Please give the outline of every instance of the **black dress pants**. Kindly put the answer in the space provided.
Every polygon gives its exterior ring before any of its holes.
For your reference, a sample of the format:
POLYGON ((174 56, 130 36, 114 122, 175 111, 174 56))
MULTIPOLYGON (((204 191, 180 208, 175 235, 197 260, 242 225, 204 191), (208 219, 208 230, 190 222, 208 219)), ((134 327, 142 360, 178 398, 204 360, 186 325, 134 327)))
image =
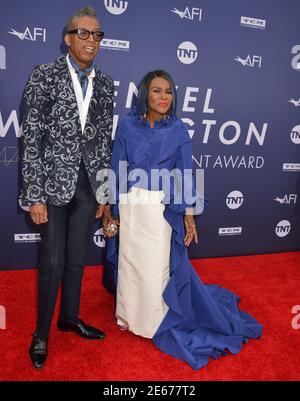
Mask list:
POLYGON ((61 206, 48 205, 48 222, 42 225, 41 232, 42 241, 41 246, 41 251, 38 275, 38 315, 37 320, 36 333, 39 337, 44 338, 48 337, 51 325, 59 288, 62 283, 62 294, 60 312, 60 316, 64 321, 75 324, 78 322, 81 286, 83 271, 87 248, 97 208, 97 203, 93 194, 86 171, 82 162, 81 164, 78 179, 74 196, 69 204, 61 206))

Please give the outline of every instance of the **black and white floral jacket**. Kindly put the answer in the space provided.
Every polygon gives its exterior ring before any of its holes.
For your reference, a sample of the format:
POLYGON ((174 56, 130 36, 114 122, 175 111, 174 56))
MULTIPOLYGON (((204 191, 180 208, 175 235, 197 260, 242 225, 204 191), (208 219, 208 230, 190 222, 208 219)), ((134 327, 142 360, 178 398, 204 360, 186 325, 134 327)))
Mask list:
POLYGON ((93 91, 86 122, 84 132, 82 133, 78 109, 71 76, 67 65, 66 56, 61 56, 52 63, 39 65, 33 71, 26 86, 23 101, 24 116, 22 126, 22 182, 21 203, 28 206, 40 203, 44 204, 63 205, 68 203, 74 195, 81 159, 83 159, 93 191, 98 202, 102 203, 102 187, 106 188, 104 184, 105 171, 109 166, 111 155, 111 138, 113 119, 113 95, 114 91, 112 79, 95 67, 95 77, 93 81, 93 91))

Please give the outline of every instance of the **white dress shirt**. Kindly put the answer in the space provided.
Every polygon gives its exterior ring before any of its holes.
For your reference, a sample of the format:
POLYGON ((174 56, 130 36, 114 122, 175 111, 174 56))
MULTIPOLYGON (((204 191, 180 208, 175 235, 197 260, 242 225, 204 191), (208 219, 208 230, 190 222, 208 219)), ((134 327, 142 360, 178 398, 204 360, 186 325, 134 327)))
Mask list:
POLYGON ((85 98, 83 99, 82 89, 76 72, 69 60, 69 54, 66 57, 73 84, 74 89, 78 107, 80 120, 81 124, 82 134, 84 131, 89 106, 93 91, 93 79, 95 76, 95 72, 94 67, 88 77, 88 84, 85 98))

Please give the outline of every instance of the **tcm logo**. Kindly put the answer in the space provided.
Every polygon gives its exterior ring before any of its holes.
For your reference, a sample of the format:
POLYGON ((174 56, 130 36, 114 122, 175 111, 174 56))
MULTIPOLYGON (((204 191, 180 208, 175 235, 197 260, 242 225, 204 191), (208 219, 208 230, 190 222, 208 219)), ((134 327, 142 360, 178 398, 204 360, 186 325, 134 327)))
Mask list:
POLYGON ((299 107, 300 105, 300 98, 297 100, 292 99, 294 98, 290 98, 288 102, 292 103, 295 107, 299 107))
POLYGON ((0 45, 0 68, 1 70, 5 70, 6 68, 6 50, 4 46, 0 45))
POLYGON ((274 201, 276 201, 280 203, 281 204, 292 204, 290 203, 296 204, 297 200, 297 194, 287 194, 282 198, 278 197, 278 195, 275 199, 274 197, 274 201))
POLYGON ((292 48, 292 49, 291 53, 296 55, 292 58, 291 64, 292 68, 297 71, 300 71, 300 45, 294 45, 292 48))
POLYGON ((104 4, 106 8, 111 14, 115 15, 119 15, 125 12, 128 6, 128 1, 126 0, 104 0, 104 4))
POLYGON ((290 137, 291 141, 295 144, 300 144, 300 125, 298 125, 294 127, 291 132, 290 137))
POLYGON ((0 305, 0 329, 6 330, 4 329, 6 329, 6 310, 4 306, 0 305))
POLYGON ((101 48, 102 48, 110 50, 125 51, 129 51, 130 45, 130 41, 119 40, 113 39, 108 39, 106 38, 101 41, 101 48))
POLYGON ((261 56, 253 55, 249 55, 244 59, 242 59, 242 58, 238 56, 234 59, 239 62, 244 66, 255 67, 261 68, 262 58, 261 56))
POLYGON ((105 246, 105 238, 103 232, 103 228, 101 228, 97 230, 94 235, 94 241, 95 245, 101 248, 104 248, 105 246))
POLYGON ((26 233, 24 234, 14 234, 14 242, 17 243, 31 243, 40 242, 41 240, 41 238, 40 233, 26 233))
POLYGON ((196 61, 198 55, 198 51, 196 46, 193 42, 185 41, 180 44, 177 50, 177 56, 180 61, 184 64, 191 64, 196 61))
POLYGON ((238 209, 243 203, 244 198, 242 193, 240 191, 236 190, 234 190, 227 195, 226 202, 227 207, 231 209, 238 209))
POLYGON ((292 308, 291 313, 296 315, 292 318, 291 324, 293 329, 298 330, 300 327, 300 305, 294 305, 292 308))
POLYGON ((219 228, 218 235, 221 236, 228 236, 237 235, 241 235, 242 231, 242 227, 225 227, 223 228, 219 228))
POLYGON ((200 8, 192 7, 191 10, 188 6, 183 10, 185 11, 181 11, 177 9, 174 6, 171 12, 177 15, 182 19, 195 20, 193 19, 200 21, 202 20, 202 9, 200 8))
POLYGON ((243 26, 248 27, 254 28, 265 29, 266 27, 266 20, 247 17, 241 16, 240 24, 243 26))
POLYGON ((283 171, 293 172, 297 172, 300 171, 300 163, 283 163, 283 171))
POLYGON ((275 230, 277 236, 282 238, 286 236, 290 233, 291 229, 291 223, 287 220, 283 220, 279 222, 276 227, 275 230))
POLYGON ((46 29, 44 28, 35 27, 31 32, 28 26, 24 32, 19 32, 13 29, 11 29, 8 33, 18 37, 19 39, 23 40, 36 41, 40 39, 42 39, 43 42, 46 42, 46 29))

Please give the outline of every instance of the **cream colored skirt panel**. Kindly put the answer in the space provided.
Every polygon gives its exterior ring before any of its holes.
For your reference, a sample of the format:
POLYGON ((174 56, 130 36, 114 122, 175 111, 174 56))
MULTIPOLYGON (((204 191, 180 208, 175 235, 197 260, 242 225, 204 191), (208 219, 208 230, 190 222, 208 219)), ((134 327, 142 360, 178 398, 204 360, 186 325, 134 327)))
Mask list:
POLYGON ((133 187, 128 194, 120 196, 120 237, 116 316, 118 325, 136 334, 148 338, 152 338, 162 321, 168 309, 163 299, 162 294, 169 280, 169 264, 171 237, 171 228, 163 216, 165 206, 161 202, 163 195, 163 191, 149 191, 144 189, 133 187))

